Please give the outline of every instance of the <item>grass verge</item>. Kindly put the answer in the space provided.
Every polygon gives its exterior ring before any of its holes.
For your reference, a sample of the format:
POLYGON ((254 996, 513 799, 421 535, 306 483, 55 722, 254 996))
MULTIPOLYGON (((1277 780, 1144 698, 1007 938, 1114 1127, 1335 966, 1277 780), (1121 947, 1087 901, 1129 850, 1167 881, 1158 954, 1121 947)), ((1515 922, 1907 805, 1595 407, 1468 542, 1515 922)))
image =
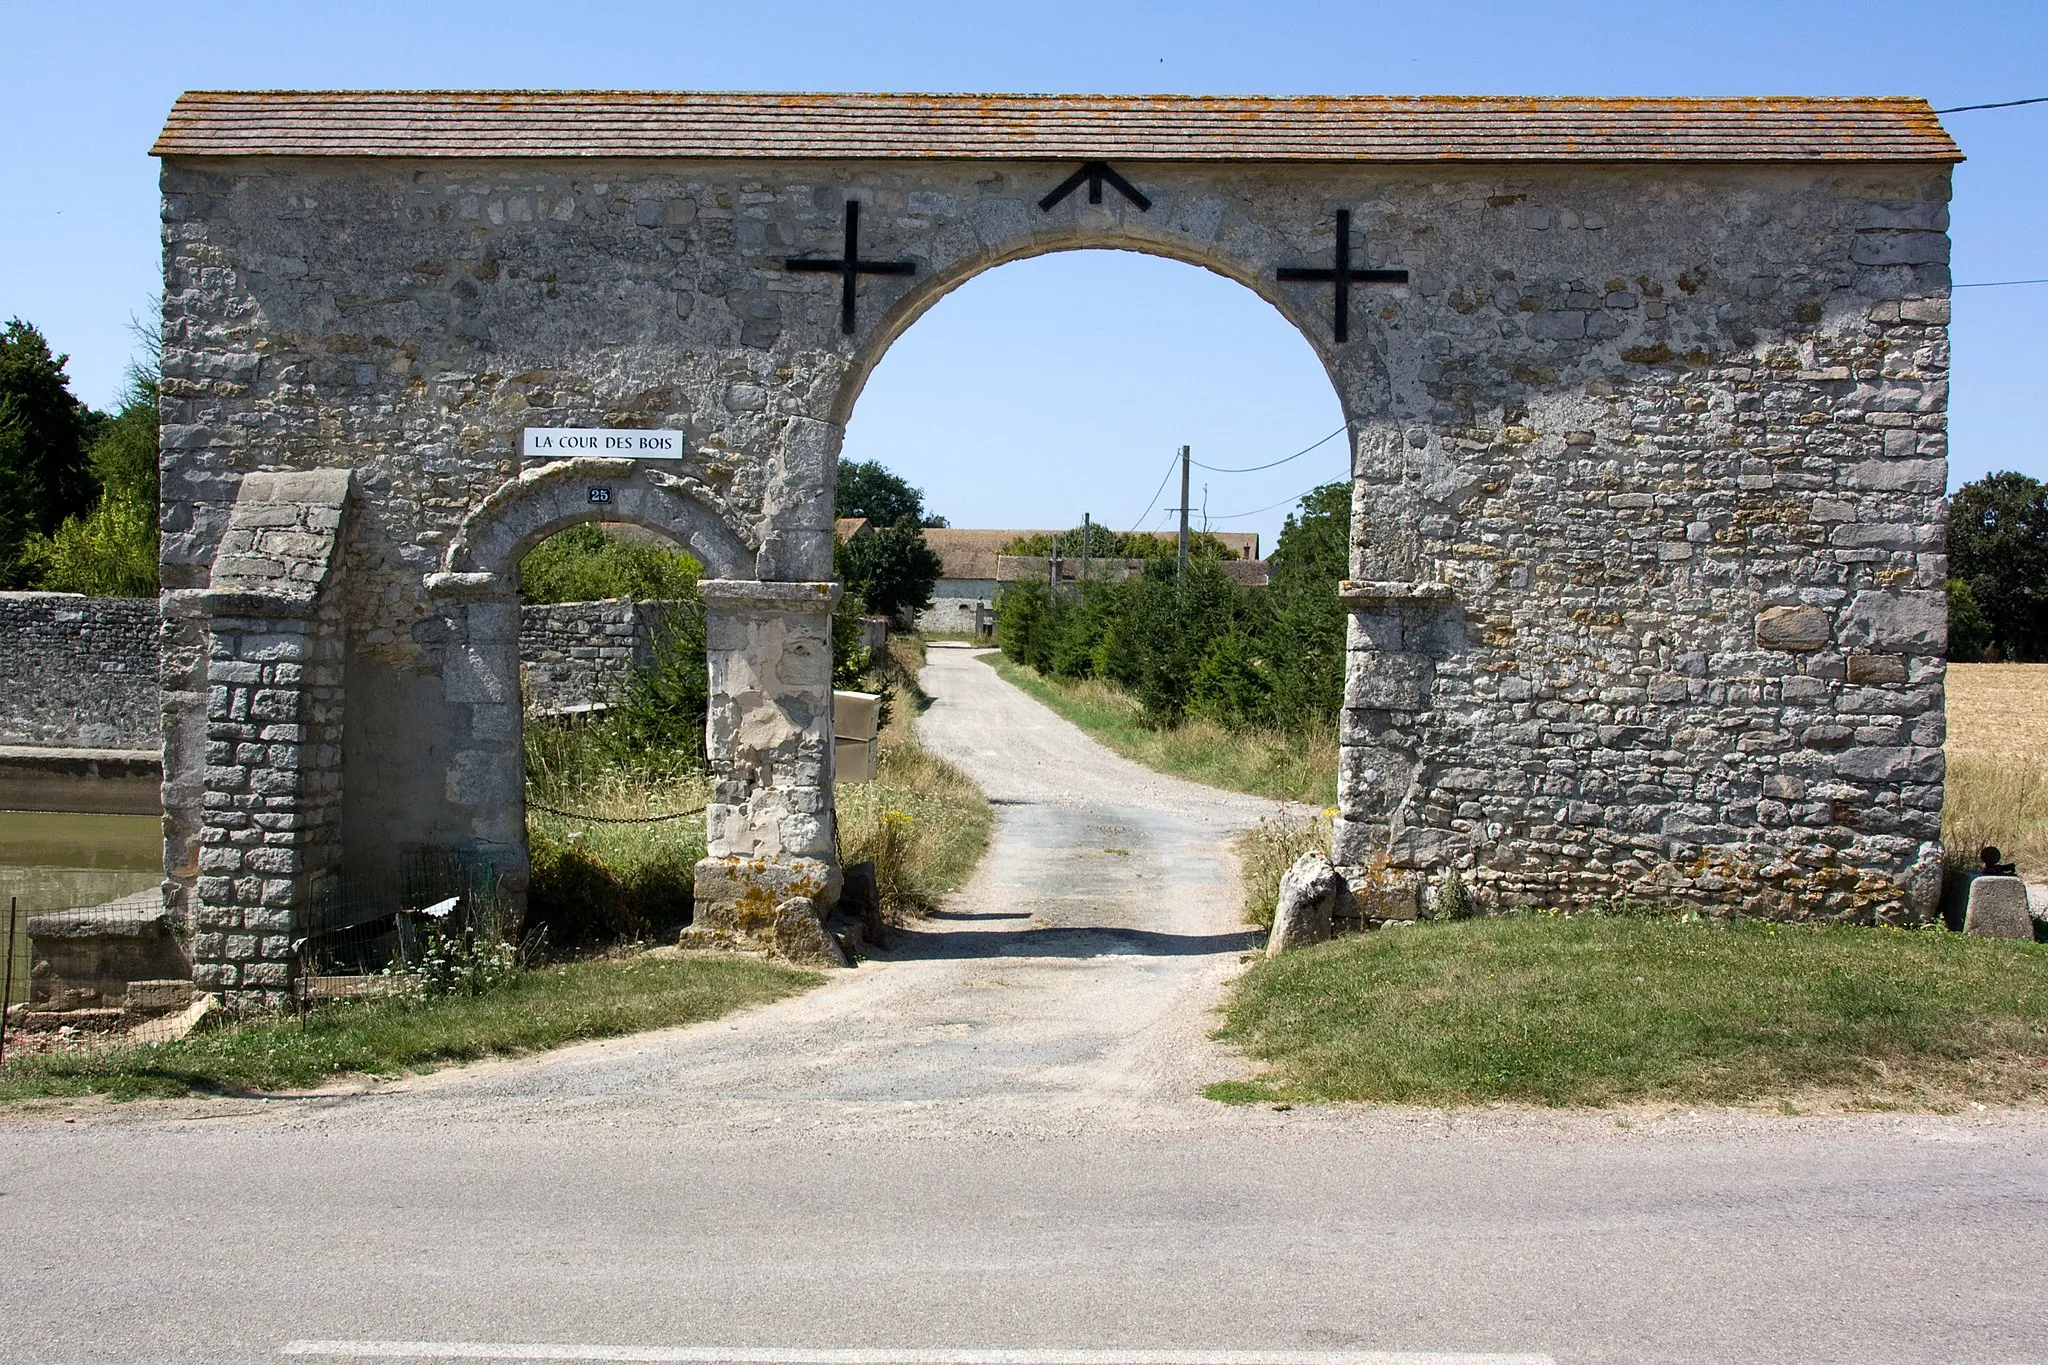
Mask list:
POLYGON ((841 785, 835 792, 842 862, 873 861, 885 914, 896 921, 935 909, 944 895, 965 884, 985 851, 993 825, 993 811, 986 797, 967 775, 924 749, 914 730, 914 716, 930 703, 915 680, 924 658, 922 642, 912 637, 892 636, 883 675, 894 693, 889 718, 880 735, 875 782, 841 785))
POLYGON ((1642 1102, 1946 1109, 1968 1102, 2013 1102, 2048 1095, 2048 947, 1925 931, 1580 916, 1572 918, 1508 917, 1417 925, 1348 938, 1254 965, 1233 990, 1222 1035, 1270 1067, 1262 1080, 1215 1085, 1205 1093, 1221 1101, 1332 1100, 1459 1106, 1505 1101, 1555 1106, 1598 1106, 1642 1102))
POLYGON ((331 1004, 310 1011, 303 1024, 292 1018, 247 1023, 160 1046, 26 1056, 0 1065, 0 1100, 101 1094, 120 1099, 200 1093, 270 1092, 308 1087, 340 1074, 391 1075, 491 1057, 544 1050, 571 1042, 699 1022, 807 989, 823 978, 752 958, 640 954, 523 971, 487 993, 414 1000, 391 998, 331 1004))
POLYGON ((1003 677, 1117 753, 1154 770, 1217 787, 1327 807, 1336 801, 1337 739, 1334 728, 1300 731, 1268 729, 1232 730, 1206 720, 1190 720, 1165 730, 1145 725, 1137 699, 1097 678, 1076 682, 1050 678, 995 654, 981 656, 1003 677))

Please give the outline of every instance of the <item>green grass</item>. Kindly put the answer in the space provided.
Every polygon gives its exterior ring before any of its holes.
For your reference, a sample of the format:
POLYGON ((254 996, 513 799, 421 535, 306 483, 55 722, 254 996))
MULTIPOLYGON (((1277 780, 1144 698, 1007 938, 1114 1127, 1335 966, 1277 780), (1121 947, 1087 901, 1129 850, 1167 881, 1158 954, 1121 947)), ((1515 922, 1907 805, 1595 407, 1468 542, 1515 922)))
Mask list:
POLYGON ((0 1065, 0 1101, 97 1093, 117 1098, 281 1091, 309 1087, 340 1074, 391 1075, 459 1062, 539 1051, 574 1042, 708 1020, 811 987, 823 978, 751 958, 641 955, 593 960, 524 972, 489 993, 411 1002, 389 999, 331 1004, 312 1011, 303 1025, 295 1019, 256 1022, 163 1045, 88 1053, 27 1055, 0 1065))
POLYGON ((1145 725, 1136 698, 1098 679, 1076 682, 1053 679, 995 654, 982 656, 1000 675, 1114 751, 1151 769, 1216 787, 1328 807, 1336 802, 1337 741, 1335 731, 1231 730, 1208 721, 1191 720, 1167 729, 1145 725))
POLYGON ((1222 1035, 1268 1066, 1260 1081, 1222 1083, 1206 1092, 1218 1101, 1335 1100, 1458 1106, 1504 1101, 1556 1106, 1600 1106, 1639 1102, 1738 1104, 1763 1101, 1834 1108, 1952 1108, 1969 1101, 2014 1102, 2048 1094, 2048 946, 1975 939, 1943 932, 1595 917, 1517 917, 1410 926, 1344 939, 1255 965, 1234 988, 1222 1035))

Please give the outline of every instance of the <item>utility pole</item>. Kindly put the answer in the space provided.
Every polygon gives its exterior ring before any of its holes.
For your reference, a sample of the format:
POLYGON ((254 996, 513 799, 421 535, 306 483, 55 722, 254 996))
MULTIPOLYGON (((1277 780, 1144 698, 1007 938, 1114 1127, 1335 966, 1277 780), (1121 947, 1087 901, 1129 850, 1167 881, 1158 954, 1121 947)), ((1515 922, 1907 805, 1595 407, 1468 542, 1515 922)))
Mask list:
POLYGON ((1081 581, 1084 588, 1090 577, 1092 516, 1084 511, 1081 581))
POLYGON ((1185 444, 1181 449, 1181 491, 1179 513, 1178 556, 1178 580, 1184 581, 1187 569, 1189 546, 1190 480, 1190 468, 1191 448, 1185 444))

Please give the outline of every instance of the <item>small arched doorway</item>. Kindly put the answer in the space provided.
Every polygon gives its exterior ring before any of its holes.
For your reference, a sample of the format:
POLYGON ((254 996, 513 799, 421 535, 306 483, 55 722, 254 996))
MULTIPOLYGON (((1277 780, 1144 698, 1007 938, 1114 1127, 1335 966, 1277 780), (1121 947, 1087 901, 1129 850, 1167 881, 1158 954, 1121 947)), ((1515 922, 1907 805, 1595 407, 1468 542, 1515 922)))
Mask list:
POLYGON ((546 464, 505 485, 466 519, 428 585, 443 604, 446 635, 441 684, 449 735, 445 811, 460 830, 460 848, 495 861, 510 888, 523 896, 530 867, 526 823, 524 718, 520 662, 520 570, 530 551, 566 528, 598 522, 642 527, 686 549, 706 571, 729 583, 743 583, 752 571, 753 546, 745 528, 693 481, 631 460, 579 459, 546 464))

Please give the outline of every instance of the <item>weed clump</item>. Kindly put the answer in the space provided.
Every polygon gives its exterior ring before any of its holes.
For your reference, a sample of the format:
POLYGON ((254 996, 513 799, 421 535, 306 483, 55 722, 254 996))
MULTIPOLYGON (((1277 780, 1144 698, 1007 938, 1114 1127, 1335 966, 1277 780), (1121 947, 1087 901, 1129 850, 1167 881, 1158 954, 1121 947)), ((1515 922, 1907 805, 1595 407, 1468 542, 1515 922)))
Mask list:
POLYGON ((1305 853, 1329 853, 1331 832, 1331 811, 1311 817, 1271 816, 1237 837, 1234 847, 1239 859, 1244 896, 1243 913, 1247 923, 1270 929, 1276 912, 1281 882, 1288 869, 1305 853))

